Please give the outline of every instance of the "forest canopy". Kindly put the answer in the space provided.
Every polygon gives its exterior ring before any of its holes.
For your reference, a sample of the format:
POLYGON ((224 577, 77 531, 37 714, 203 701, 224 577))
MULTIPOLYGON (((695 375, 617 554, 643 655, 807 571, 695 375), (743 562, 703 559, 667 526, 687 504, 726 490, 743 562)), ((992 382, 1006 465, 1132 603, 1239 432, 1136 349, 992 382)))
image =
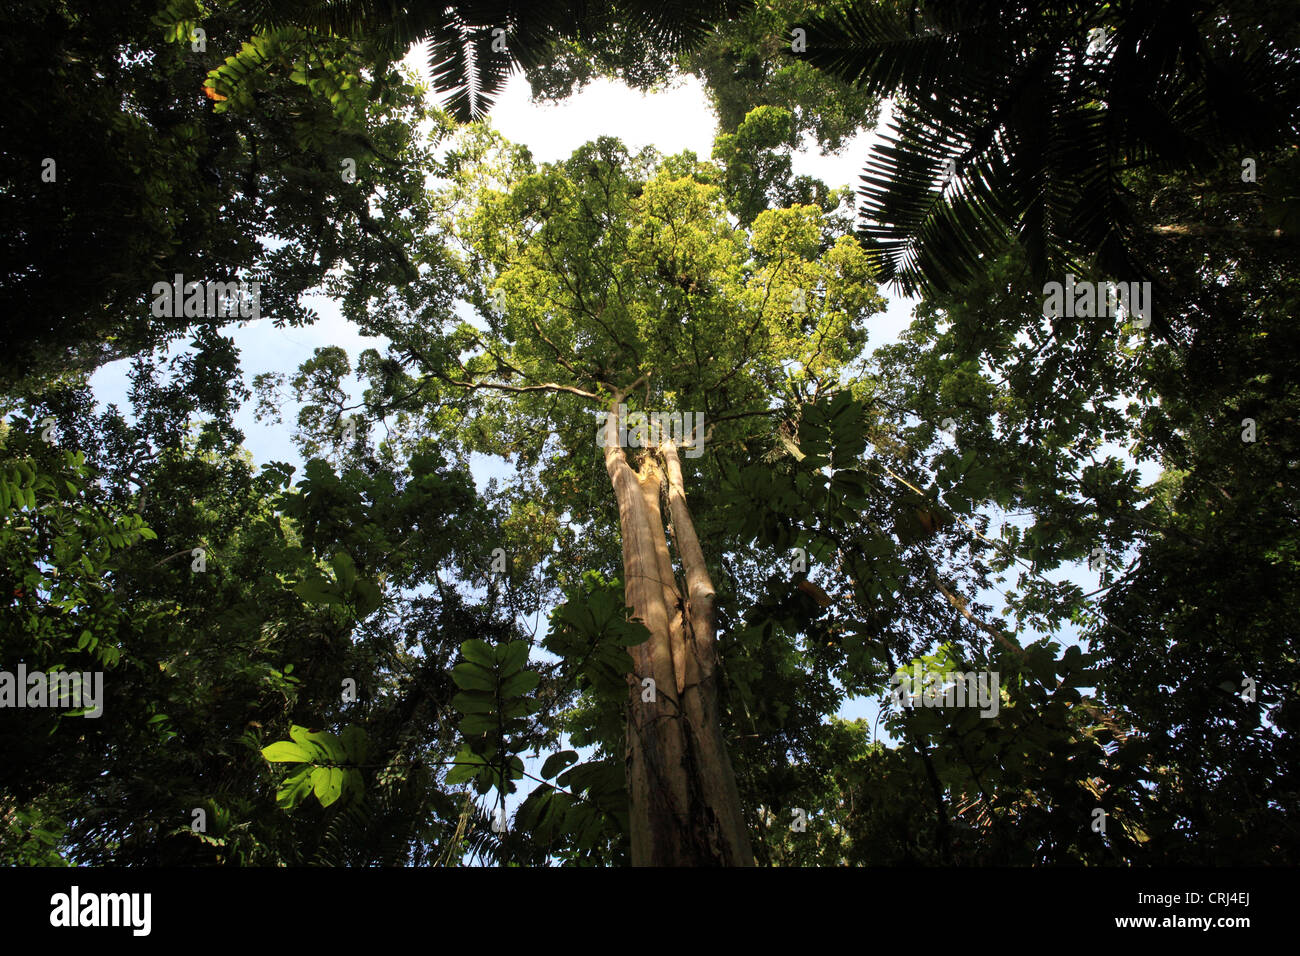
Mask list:
POLYGON ((1290 4, 1231 0, 982 4, 968 0, 560 4, 316 2, 13 0, 0 15, 0 57, 9 99, 0 113, 0 311, 7 316, 0 391, 0 864, 13 865, 696 866, 1295 864, 1299 860, 1300 502, 1298 40, 1290 4), (717 119, 710 155, 632 146, 598 128, 570 156, 544 162, 491 125, 491 109, 516 71, 539 102, 561 101, 601 77, 647 92, 694 77, 717 119), (324 346, 295 368, 240 352, 241 323, 298 329, 320 322, 315 296, 377 346, 324 346), (866 145, 853 186, 795 173, 795 153, 866 145), (254 461, 237 419, 250 410, 291 437, 297 461, 254 461), (91 379, 105 367, 129 368, 125 404, 104 404, 91 379), (900 336, 879 332, 884 311, 905 292, 914 307, 900 336), (417 42, 427 69, 402 63, 417 42))

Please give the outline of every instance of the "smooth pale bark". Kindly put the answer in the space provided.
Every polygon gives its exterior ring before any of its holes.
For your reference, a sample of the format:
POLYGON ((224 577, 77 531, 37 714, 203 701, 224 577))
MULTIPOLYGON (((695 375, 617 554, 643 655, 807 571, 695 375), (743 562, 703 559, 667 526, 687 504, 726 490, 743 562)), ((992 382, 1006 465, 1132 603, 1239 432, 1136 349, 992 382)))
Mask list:
POLYGON ((662 448, 669 488, 668 495, 678 550, 682 557, 690 598, 684 600, 672 570, 660 502, 664 476, 654 454, 648 454, 639 472, 633 471, 622 448, 615 443, 618 396, 612 404, 606 427, 605 462, 618 502, 622 535, 626 603, 650 631, 650 639, 631 650, 635 671, 629 678, 628 744, 626 753, 633 865, 754 865, 733 772, 722 736, 717 705, 715 637, 713 627, 713 589, 686 505, 680 465, 674 448, 662 448), (643 701, 643 678, 655 680, 655 701, 643 701))
POLYGON ((714 606, 715 593, 687 504, 683 477, 676 448, 670 442, 662 447, 668 476, 668 496, 674 539, 684 567, 688 593, 684 617, 686 636, 687 683, 682 696, 682 706, 688 724, 692 729, 692 743, 699 756, 700 782, 705 800, 717 815, 719 828, 738 865, 753 865, 753 858, 734 774, 721 729, 716 671, 717 657, 714 606))

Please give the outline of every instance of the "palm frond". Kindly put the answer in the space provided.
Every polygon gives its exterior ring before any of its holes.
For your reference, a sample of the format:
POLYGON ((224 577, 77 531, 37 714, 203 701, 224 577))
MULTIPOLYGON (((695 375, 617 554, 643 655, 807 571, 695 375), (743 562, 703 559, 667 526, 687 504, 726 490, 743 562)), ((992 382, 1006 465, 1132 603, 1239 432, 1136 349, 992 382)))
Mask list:
POLYGON ((1247 147, 1261 151, 1293 141, 1300 126, 1300 57, 1232 18, 1241 11, 1231 4, 1142 0, 1122 6, 1081 0, 1048 8, 1034 3, 991 4, 977 0, 860 2, 825 14, 807 24, 807 48, 798 56, 839 79, 896 99, 897 120, 863 173, 862 237, 879 249, 887 274, 910 291, 926 288, 950 292, 979 271, 983 260, 1013 238, 1024 246, 1035 277, 1089 260, 1110 274, 1155 281, 1135 250, 1139 238, 1123 175, 1141 166, 1190 171, 1207 167, 1247 147))
POLYGON ((451 114, 464 121, 480 118, 486 114, 508 77, 512 64, 506 28, 455 21, 449 18, 438 25, 427 39, 429 46, 429 65, 434 88, 445 95, 444 106, 451 114), (495 29, 504 32, 494 35, 495 29))
POLYGON ((919 10, 912 3, 886 2, 857 5, 825 14, 801 26, 807 31, 806 50, 794 55, 842 81, 860 85, 874 95, 922 96, 940 87, 977 84, 984 76, 997 77, 1003 69, 1005 25, 997 11, 988 8, 971 13, 961 8, 934 8, 927 6, 919 10))

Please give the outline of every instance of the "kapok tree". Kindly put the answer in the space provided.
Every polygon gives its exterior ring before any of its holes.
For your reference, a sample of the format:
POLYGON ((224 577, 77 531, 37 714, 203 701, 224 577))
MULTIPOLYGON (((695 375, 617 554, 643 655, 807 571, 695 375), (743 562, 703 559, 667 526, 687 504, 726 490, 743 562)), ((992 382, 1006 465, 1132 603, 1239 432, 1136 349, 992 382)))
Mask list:
POLYGON ((848 191, 827 205, 767 210, 746 230, 727 212, 722 170, 687 154, 663 160, 649 149, 635 156, 607 137, 582 147, 566 162, 535 168, 525 153, 505 148, 493 134, 475 129, 450 159, 450 180, 438 197, 461 269, 463 297, 477 308, 477 319, 439 333, 422 317, 390 324, 391 356, 423 373, 382 390, 411 396, 446 433, 448 403, 456 404, 460 438, 472 449, 512 457, 523 475, 520 499, 590 531, 583 539, 621 543, 621 554, 555 544, 548 563, 560 584, 590 562, 621 563, 626 603, 650 636, 629 652, 626 756, 632 863, 654 865, 753 864, 744 815, 721 729, 713 574, 687 501, 693 485, 707 504, 718 460, 770 425, 762 419, 840 385, 842 374, 865 340, 861 322, 882 307, 867 255, 851 236, 837 233, 831 213, 848 191), (684 416, 685 429, 667 428, 649 411, 684 416))

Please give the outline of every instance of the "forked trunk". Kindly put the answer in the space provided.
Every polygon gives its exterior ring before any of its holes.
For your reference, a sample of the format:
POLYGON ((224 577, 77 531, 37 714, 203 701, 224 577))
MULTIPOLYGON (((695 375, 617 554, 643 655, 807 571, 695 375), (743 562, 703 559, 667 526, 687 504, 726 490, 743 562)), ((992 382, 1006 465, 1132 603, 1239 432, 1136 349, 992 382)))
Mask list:
POLYGON ((733 772, 721 731, 717 702, 714 591, 687 506, 681 468, 675 447, 669 442, 647 456, 639 472, 632 469, 616 439, 617 399, 606 422, 605 463, 618 501, 622 536, 626 603, 650 631, 650 640, 630 649, 634 662, 629 697, 627 763, 633 865, 685 866, 754 864, 733 772), (675 545, 684 568, 687 594, 681 592, 671 565, 660 501, 665 480, 675 545))

